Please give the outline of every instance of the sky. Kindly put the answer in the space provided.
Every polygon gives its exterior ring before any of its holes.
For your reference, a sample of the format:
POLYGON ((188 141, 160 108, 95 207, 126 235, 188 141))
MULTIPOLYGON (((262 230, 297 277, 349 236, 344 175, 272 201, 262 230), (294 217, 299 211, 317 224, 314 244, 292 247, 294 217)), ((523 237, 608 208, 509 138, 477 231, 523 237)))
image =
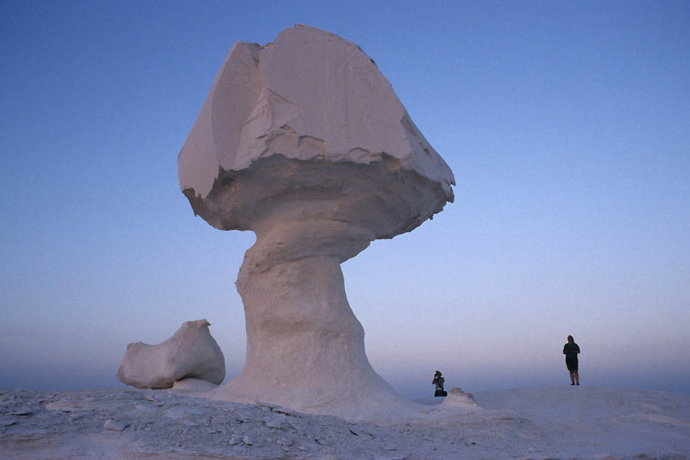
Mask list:
POLYGON ((114 376, 129 342, 161 343, 186 321, 207 318, 226 359, 227 381, 242 371, 245 349, 244 312, 234 284, 244 252, 255 242, 252 232, 218 231, 194 214, 178 186, 177 157, 227 52, 236 40, 267 44, 283 29, 301 23, 324 29, 357 43, 377 64, 423 134, 450 166, 456 177, 455 201, 411 233, 378 242, 342 265, 349 304, 364 327, 367 354, 374 369, 406 397, 430 395, 433 371, 442 369, 448 387, 459 386, 469 392, 570 383, 561 350, 570 333, 581 348, 580 374, 583 385, 612 386, 690 393, 690 361, 687 357, 690 317, 690 27, 690 3, 682 1, 476 1, 117 1, 109 2, 0 0, 0 179, 4 191, 0 206, 0 387, 55 390, 124 386, 114 376))

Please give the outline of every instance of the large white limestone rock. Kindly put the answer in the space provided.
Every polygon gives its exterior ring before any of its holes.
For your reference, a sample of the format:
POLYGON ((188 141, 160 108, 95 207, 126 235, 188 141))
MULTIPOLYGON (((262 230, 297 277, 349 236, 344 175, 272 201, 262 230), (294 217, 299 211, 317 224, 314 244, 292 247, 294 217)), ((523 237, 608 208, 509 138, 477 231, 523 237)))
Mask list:
POLYGON ((148 345, 141 342, 127 344, 127 349, 117 373, 118 379, 124 383, 139 388, 152 388, 156 389, 171 388, 178 381, 185 379, 197 379, 207 381, 219 385, 225 377, 225 365, 223 353, 218 345, 211 335, 209 329, 210 324, 206 319, 184 322, 173 336, 162 343, 157 345, 148 345))
MULTIPOLYGON (((199 201, 208 197, 217 182, 232 181, 233 175, 227 172, 245 170, 260 160, 276 155, 288 159, 329 161, 335 163, 369 164, 390 158, 396 169, 415 172, 437 183, 447 201, 452 201, 451 185, 455 183, 451 170, 418 130, 386 79, 373 61, 355 44, 330 33, 303 24, 280 32, 274 42, 262 47, 257 44, 238 42, 232 47, 221 67, 194 126, 178 157, 178 167, 181 188, 198 207, 204 207, 199 201)), ((224 229, 236 229, 230 222, 216 222, 211 224, 224 229)), ((203 218, 227 218, 226 213, 212 217, 205 208, 203 218)), ((222 182, 215 189, 223 188, 222 182)))
POLYGON ((253 230, 257 242, 247 251, 236 284, 244 303, 247 333, 247 354, 243 373, 213 393, 213 397, 240 402, 266 401, 306 412, 332 414, 348 418, 389 417, 405 406, 395 391, 371 368, 364 349, 364 331, 347 303, 340 264, 365 249, 374 238, 390 238, 413 229, 440 211, 453 197, 451 186, 455 183, 450 169, 417 129, 384 76, 358 46, 335 35, 301 24, 282 32, 267 46, 238 42, 232 47, 216 78, 196 122, 178 157, 179 182, 195 213, 220 230, 253 230))

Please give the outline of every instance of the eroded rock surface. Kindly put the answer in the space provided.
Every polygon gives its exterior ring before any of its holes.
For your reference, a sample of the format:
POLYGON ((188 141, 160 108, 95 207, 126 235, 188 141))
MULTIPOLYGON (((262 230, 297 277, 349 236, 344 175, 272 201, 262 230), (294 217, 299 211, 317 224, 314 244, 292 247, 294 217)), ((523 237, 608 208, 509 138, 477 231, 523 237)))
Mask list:
POLYGON ((126 384, 139 388, 150 388, 154 389, 171 388, 175 382, 185 379, 198 379, 220 385, 225 376, 225 365, 223 353, 218 345, 211 335, 209 329, 210 324, 206 319, 184 322, 173 336, 162 343, 157 345, 148 345, 141 342, 127 344, 127 349, 117 373, 119 380, 126 384))
POLYGON ((303 161, 314 160, 367 165, 389 156, 400 170, 414 171, 439 184, 448 200, 452 201, 451 185, 455 183, 450 169, 421 133, 394 92, 391 85, 372 60, 357 45, 334 34, 304 25, 297 25, 280 33, 273 42, 263 46, 253 43, 238 42, 232 47, 223 63, 194 126, 179 155, 178 164, 181 188, 205 200, 213 188, 224 188, 224 183, 213 183, 226 172, 245 170, 262 159, 275 155, 303 161))
POLYGON ((182 392, 126 389, 55 392, 0 390, 0 456, 3 460, 126 459, 182 460, 197 459, 470 459, 478 458, 685 459, 690 457, 690 397, 680 394, 585 386, 565 386, 477 393, 477 400, 484 409, 450 411, 437 403, 413 419, 400 420, 396 423, 374 421, 351 423, 335 417, 303 414, 277 406, 262 404, 248 405, 197 398, 182 392))
POLYGON ((330 33, 307 26, 298 26, 282 31, 274 41, 265 46, 238 42, 233 46, 223 64, 178 159, 180 185, 195 213, 220 230, 252 230, 257 242, 247 252, 237 280, 237 288, 243 300, 247 325, 247 351, 244 370, 226 385, 211 393, 215 398, 239 402, 266 401, 310 413, 331 414, 353 419, 376 416, 393 418, 419 410, 401 398, 372 368, 364 350, 364 330, 348 305, 340 264, 365 249, 375 239, 392 237, 413 230, 452 201, 453 172, 423 137, 375 63, 355 44, 330 33))
POLYGON ((454 408, 478 408, 478 406, 474 399, 473 394, 464 392, 460 387, 452 387, 448 395, 444 400, 442 404, 443 407, 454 408))

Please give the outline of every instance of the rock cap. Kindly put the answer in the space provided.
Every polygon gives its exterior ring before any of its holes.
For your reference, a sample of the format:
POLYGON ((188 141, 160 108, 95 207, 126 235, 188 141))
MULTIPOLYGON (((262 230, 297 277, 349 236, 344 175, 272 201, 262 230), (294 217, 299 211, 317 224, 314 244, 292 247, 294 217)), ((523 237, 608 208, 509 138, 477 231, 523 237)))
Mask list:
POLYGON ((334 34, 306 25, 297 25, 281 32, 273 42, 263 46, 254 43, 236 42, 225 59, 208 95, 196 122, 178 157, 180 187, 189 196, 205 200, 224 172, 245 170, 258 160, 277 155, 290 159, 369 164, 387 156, 396 159, 402 169, 414 171, 432 181, 439 183, 448 201, 453 201, 451 186, 455 183, 451 170, 420 132, 395 94, 390 84, 373 61, 357 45, 334 34))

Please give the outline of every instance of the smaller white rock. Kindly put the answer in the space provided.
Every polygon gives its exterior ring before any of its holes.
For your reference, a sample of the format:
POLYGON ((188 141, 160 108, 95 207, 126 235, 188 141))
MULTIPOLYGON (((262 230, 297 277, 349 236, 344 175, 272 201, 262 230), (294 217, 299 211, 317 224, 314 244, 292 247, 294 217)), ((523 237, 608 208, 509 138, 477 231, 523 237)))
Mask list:
POLYGON ((447 396, 442 404, 442 407, 467 408, 479 408, 478 404, 476 403, 472 394, 464 392, 460 387, 452 387, 449 392, 448 396, 447 396))
POLYGON ((237 435, 233 435, 228 442, 229 445, 237 445, 241 443, 242 442, 242 438, 241 437, 237 435))
POLYGON ((204 380, 193 378, 187 378, 175 382, 173 385, 172 390, 178 391, 193 392, 206 392, 211 391, 217 388, 219 386, 217 384, 204 380))
POLYGON ((13 415, 22 416, 26 416, 31 415, 35 412, 33 409, 29 408, 21 408, 13 412, 13 415))
POLYGON ((104 423, 104 429, 114 431, 124 431, 127 426, 124 424, 120 422, 110 419, 104 423))
POLYGON ((270 428, 278 429, 282 429, 286 426, 285 416, 277 416, 269 419, 265 421, 265 425, 270 428))
POLYGON ((148 345, 141 342, 127 344, 127 349, 117 373, 118 379, 124 383, 139 388, 151 388, 156 389, 171 388, 176 381, 190 378, 204 380, 216 384, 221 383, 225 376, 225 363, 222 351, 211 335, 209 329, 210 324, 206 319, 184 322, 173 336, 162 343, 157 345, 148 345))

